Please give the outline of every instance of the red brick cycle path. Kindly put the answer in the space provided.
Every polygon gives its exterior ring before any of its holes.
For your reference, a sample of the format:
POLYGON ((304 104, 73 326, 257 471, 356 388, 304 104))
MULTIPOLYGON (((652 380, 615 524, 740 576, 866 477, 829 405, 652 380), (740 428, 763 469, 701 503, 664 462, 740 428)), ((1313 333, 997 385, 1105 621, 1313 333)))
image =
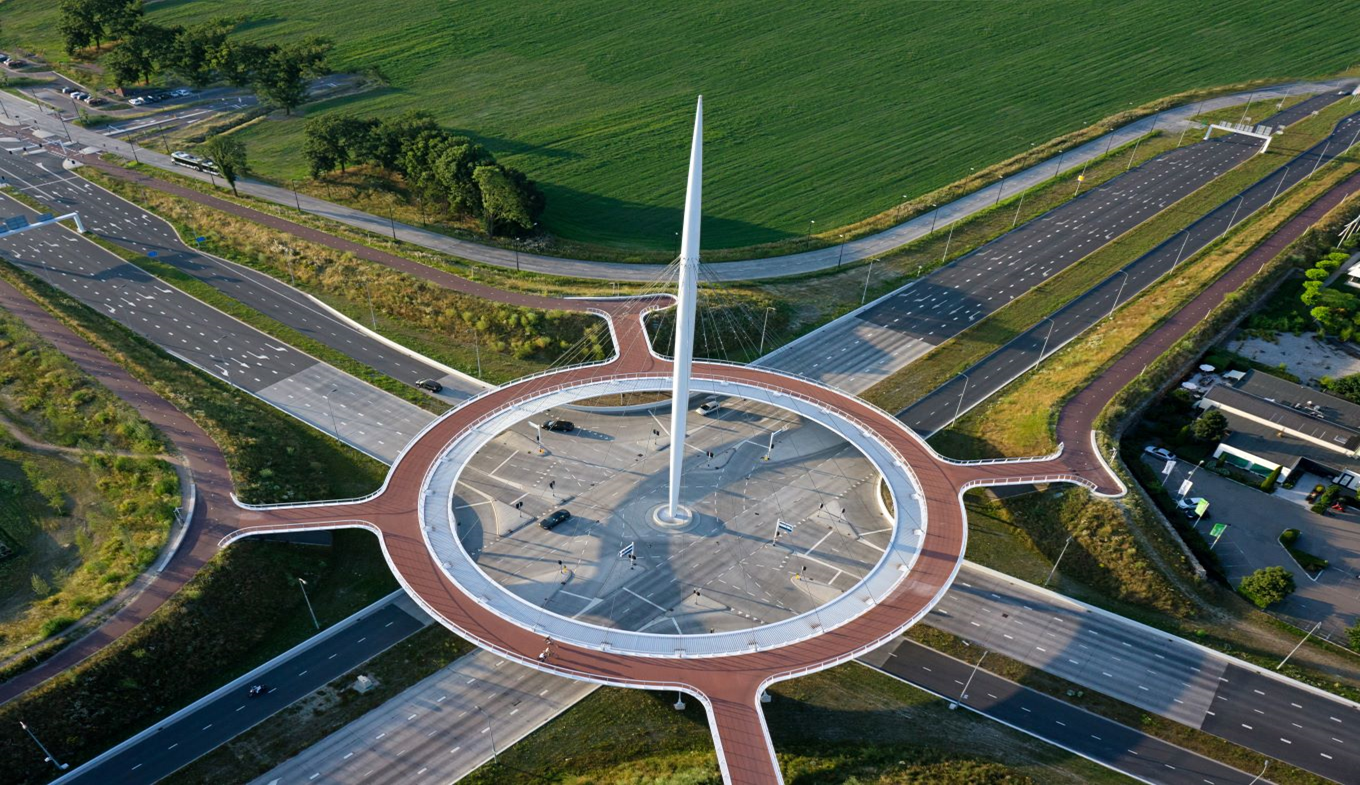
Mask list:
POLYGON ((29 327, 131 406, 165 435, 184 459, 196 485, 197 501, 182 542, 165 568, 151 579, 147 586, 94 630, 36 666, 0 684, 0 703, 7 702, 51 677, 73 667, 138 625, 177 591, 219 550, 219 540, 235 529, 241 512, 229 496, 234 486, 224 458, 216 443, 189 417, 118 365, 10 284, 0 280, 0 306, 16 315, 29 327))

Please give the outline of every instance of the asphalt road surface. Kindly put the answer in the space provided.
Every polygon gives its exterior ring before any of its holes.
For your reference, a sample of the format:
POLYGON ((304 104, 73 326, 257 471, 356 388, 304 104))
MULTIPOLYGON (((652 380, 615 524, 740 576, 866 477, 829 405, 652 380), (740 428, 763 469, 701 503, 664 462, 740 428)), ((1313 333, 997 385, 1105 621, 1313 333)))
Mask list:
MULTIPOLYGON (((23 269, 137 333, 181 359, 276 406, 374 456, 389 461, 434 415, 295 349, 195 299, 63 227, 51 226, 0 236, 0 259, 23 269)), ((0 215, 36 215, 32 210, 0 193, 0 215)), ((8 155, 0 161, 8 165, 8 155)))
MULTIPOLYGON (((870 305, 768 355, 761 364, 788 369, 854 393, 861 392, 974 324, 1250 158, 1260 148, 1260 140, 1227 134, 1168 152, 1092 189, 892 293, 870 305)), ((1334 92, 1310 98, 1265 120, 1270 125, 1287 125, 1341 98, 1334 92)))
MULTIPOLYGON (((1326 82, 1283 84, 1179 106, 1142 118, 1050 159, 1036 164, 966 196, 876 234, 845 243, 790 255, 715 264, 709 269, 713 280, 738 281, 803 274, 877 256, 929 234, 933 227, 943 227, 993 206, 998 191, 1013 195, 1063 172, 1077 170, 1112 146, 1124 145, 1156 128, 1178 130, 1195 115, 1230 106, 1267 107, 1287 96, 1350 89, 1355 80, 1333 80, 1326 82)), ((297 203, 308 212, 384 236, 393 230, 402 241, 471 260, 533 272, 603 280, 650 281, 655 274, 654 266, 558 258, 487 246, 400 223, 391 224, 387 218, 295 193, 287 189, 247 180, 237 185, 243 193, 289 207, 297 203)), ((57 138, 70 135, 76 148, 86 146, 113 151, 127 158, 134 154, 127 143, 114 139, 117 130, 89 130, 68 122, 65 126, 56 118, 25 103, 23 110, 12 112, 57 138)), ((166 154, 147 147, 136 154, 142 162, 166 169, 176 169, 166 154)), ((207 181, 207 176, 184 172, 207 181)))
MULTIPOLYGON (((1276 197, 1309 177, 1312 173, 1349 149, 1360 137, 1360 113, 1343 118, 1328 137, 1269 174, 1078 297, 1053 315, 998 349, 902 412, 900 418, 926 437, 948 426, 957 415, 972 408, 1038 363, 1042 352, 1045 357, 1114 312, 1115 308, 1175 268, 1180 261, 1190 257, 1269 204, 1276 197)), ((1322 95, 1292 108, 1328 98, 1322 95)))
POLYGON ((248 684, 201 705, 175 722, 167 723, 152 734, 98 762, 78 768, 59 780, 64 785, 75 783, 94 785, 134 785, 156 782, 302 698, 324 684, 348 672, 430 623, 427 617, 414 615, 403 606, 410 603, 390 602, 340 632, 309 647, 258 675, 257 682, 269 688, 266 695, 252 698, 247 695, 248 684))
POLYGON ((967 663, 905 639, 864 656, 861 660, 904 681, 979 712, 984 715, 1144 781, 1174 785, 1251 785, 1258 782, 1256 773, 1243 772, 997 676, 973 663, 967 663))
MULTIPOLYGON (((176 268, 236 300, 392 378, 409 383, 426 378, 438 379, 445 386, 439 397, 455 402, 480 392, 481 386, 403 353, 398 352, 326 311, 299 291, 263 273, 198 251, 182 243, 169 223, 62 168, 62 158, 43 151, 30 154, 0 157, 0 175, 13 187, 50 206, 55 215, 78 210, 88 230, 108 242, 176 268)), ((362 300, 366 293, 357 287, 354 295, 362 300)))

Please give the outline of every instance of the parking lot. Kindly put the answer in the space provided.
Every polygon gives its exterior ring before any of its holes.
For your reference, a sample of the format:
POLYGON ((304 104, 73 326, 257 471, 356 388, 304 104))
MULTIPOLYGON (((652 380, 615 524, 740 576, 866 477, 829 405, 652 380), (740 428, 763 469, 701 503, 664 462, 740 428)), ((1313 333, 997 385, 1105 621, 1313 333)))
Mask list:
MULTIPOLYGON (((1318 634, 1335 638, 1360 617, 1360 516, 1352 512, 1318 515, 1302 503, 1307 490, 1302 482, 1291 493, 1282 489, 1271 495, 1179 460, 1175 469, 1163 482, 1175 499, 1182 481, 1188 478, 1193 484, 1188 497, 1205 497, 1211 502, 1208 517, 1196 527, 1207 539, 1212 524, 1221 523, 1229 525, 1214 549, 1233 585, 1258 568, 1279 565, 1294 573, 1297 590, 1289 599, 1270 609, 1308 630, 1318 622, 1323 622, 1318 634), (1278 540, 1280 534, 1291 527, 1302 533, 1295 547, 1331 562, 1315 579, 1297 565, 1278 540)), ((1143 460, 1160 472, 1166 462, 1145 454, 1143 460)))

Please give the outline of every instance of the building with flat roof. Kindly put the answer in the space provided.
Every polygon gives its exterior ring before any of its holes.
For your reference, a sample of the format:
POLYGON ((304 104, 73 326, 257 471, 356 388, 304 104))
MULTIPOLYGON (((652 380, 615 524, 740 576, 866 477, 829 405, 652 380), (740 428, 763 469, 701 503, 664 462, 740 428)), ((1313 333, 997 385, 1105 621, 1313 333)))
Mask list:
POLYGON ((1360 486, 1360 406, 1332 395, 1260 371, 1250 371, 1232 384, 1214 385, 1198 404, 1202 409, 1217 408, 1227 417, 1229 430, 1215 450, 1214 457, 1263 476, 1278 467, 1283 479, 1301 470, 1332 478, 1335 483, 1354 489, 1360 486))

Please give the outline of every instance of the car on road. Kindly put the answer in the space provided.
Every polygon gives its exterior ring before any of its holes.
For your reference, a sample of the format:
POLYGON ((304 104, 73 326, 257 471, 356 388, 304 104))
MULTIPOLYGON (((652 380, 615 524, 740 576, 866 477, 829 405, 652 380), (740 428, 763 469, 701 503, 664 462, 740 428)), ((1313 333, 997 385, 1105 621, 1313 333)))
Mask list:
POLYGON ((559 509, 549 515, 539 520, 540 527, 546 530, 551 530, 557 526, 567 521, 572 517, 570 512, 565 509, 559 509))
POLYGON ((1144 452, 1156 458, 1164 460, 1176 460, 1176 456, 1165 448, 1155 447, 1149 445, 1144 448, 1144 452))
POLYGON ((575 426, 573 422, 564 420, 551 419, 545 421, 541 426, 543 430, 559 432, 571 432, 575 430, 575 426))
POLYGON ((709 398, 696 408, 696 412, 701 415, 706 416, 713 413, 719 408, 720 404, 719 400, 716 398, 709 398))
POLYGON ((172 97, 186 97, 192 95, 193 91, 187 88, 179 88, 172 91, 168 94, 172 97))
POLYGON ((433 379, 421 379, 416 382, 416 386, 434 393, 438 393, 442 391, 443 385, 439 382, 433 379))

